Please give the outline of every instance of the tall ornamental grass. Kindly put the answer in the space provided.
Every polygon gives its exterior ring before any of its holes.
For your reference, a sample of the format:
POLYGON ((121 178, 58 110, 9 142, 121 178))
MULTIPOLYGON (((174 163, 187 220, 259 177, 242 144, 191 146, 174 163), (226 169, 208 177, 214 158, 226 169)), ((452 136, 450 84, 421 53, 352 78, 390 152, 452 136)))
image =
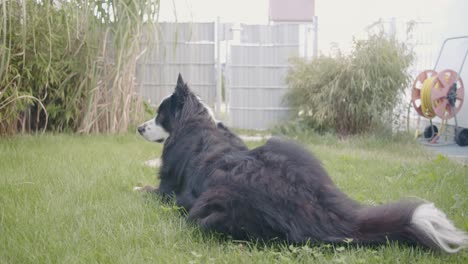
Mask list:
POLYGON ((85 0, 77 1, 55 0, 0 0, 0 134, 11 134, 49 129, 55 131, 68 131, 85 133, 98 132, 106 132, 113 133, 126 131, 130 125, 138 120, 143 112, 135 81, 135 73, 136 61, 143 52, 140 47, 143 34, 150 33, 159 9, 159 0, 85 0))

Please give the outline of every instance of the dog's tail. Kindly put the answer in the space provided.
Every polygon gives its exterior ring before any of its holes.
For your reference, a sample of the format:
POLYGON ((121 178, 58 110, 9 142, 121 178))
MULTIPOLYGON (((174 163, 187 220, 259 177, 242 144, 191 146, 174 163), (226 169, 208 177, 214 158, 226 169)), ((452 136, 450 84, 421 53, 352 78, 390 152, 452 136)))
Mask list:
POLYGON ((433 249, 440 250, 450 253, 454 253, 464 248, 468 247, 468 237, 467 233, 457 229, 441 210, 437 209, 432 203, 427 203, 403 201, 395 203, 373 207, 366 207, 358 209, 356 217, 357 228, 355 238, 357 242, 366 243, 383 243, 387 240, 394 240, 422 245, 433 249))

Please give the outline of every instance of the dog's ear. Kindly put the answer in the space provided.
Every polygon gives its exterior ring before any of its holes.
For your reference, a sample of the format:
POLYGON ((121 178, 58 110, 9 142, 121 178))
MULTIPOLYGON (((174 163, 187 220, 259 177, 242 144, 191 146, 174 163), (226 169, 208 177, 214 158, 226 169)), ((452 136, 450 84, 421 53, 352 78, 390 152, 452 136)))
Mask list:
POLYGON ((184 81, 180 72, 177 81, 177 82, 174 93, 178 96, 180 96, 184 97, 189 94, 189 89, 187 85, 184 81))
POLYGON ((189 89, 187 85, 184 81, 181 74, 179 73, 176 86, 174 92, 177 102, 179 105, 184 103, 185 99, 189 94, 189 89))
POLYGON ((179 73, 177 81, 177 86, 183 86, 185 84, 183 79, 181 73, 179 73))

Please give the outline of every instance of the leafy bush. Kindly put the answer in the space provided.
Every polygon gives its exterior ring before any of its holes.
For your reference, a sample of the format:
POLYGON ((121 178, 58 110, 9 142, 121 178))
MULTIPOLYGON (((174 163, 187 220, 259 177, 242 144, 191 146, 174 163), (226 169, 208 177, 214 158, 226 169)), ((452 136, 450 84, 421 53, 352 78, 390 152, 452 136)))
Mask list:
POLYGON ((333 130, 342 135, 362 133, 374 129, 384 123, 392 120, 392 111, 401 99, 405 88, 409 86, 410 78, 407 70, 413 59, 413 55, 408 47, 392 38, 387 38, 382 34, 370 35, 369 39, 355 41, 353 51, 346 56, 339 53, 334 57, 321 57, 310 62, 302 59, 293 60, 293 67, 289 73, 287 80, 290 90, 286 97, 287 101, 295 110, 297 120, 309 127, 320 131, 333 130))

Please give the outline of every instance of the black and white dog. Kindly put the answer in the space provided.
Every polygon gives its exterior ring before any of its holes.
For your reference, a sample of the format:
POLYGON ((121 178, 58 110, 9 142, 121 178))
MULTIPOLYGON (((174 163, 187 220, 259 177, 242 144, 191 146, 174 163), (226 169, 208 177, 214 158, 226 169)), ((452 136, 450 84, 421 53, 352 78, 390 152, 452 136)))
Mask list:
POLYGON ((164 143, 160 173, 160 187, 135 187, 135 190, 148 191, 166 198, 171 197, 188 212, 188 218, 203 228, 230 235, 235 239, 259 239, 263 240, 278 239, 291 243, 314 242, 342 242, 347 239, 352 239, 353 243, 366 244, 384 243, 389 240, 420 245, 453 253, 468 246, 468 235, 457 229, 447 217, 431 203, 420 201, 404 201, 373 207, 362 206, 338 189, 319 162, 307 150, 295 143, 282 139, 269 139, 264 146, 249 150, 243 141, 222 124, 215 120, 211 110, 193 93, 179 75, 174 93, 163 100, 159 107, 156 118, 141 125, 137 131, 149 141, 164 143))

